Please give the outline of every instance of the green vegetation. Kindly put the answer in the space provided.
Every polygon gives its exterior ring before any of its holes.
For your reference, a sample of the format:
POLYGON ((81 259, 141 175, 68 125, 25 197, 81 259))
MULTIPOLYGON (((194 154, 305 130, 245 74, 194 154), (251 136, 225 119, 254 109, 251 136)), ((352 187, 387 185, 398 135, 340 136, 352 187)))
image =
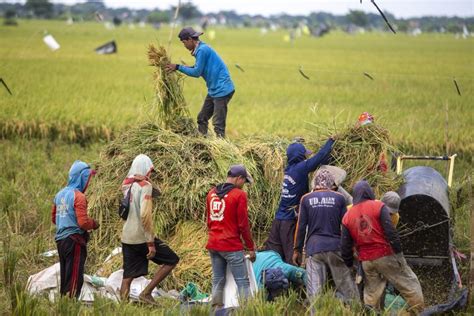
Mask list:
MULTIPOLYGON (((106 30, 101 24, 87 23, 68 25, 58 21, 20 20, 17 28, 0 26, 0 74, 14 94, 10 97, 0 85, 0 174, 0 228, 2 232, 0 252, 0 310, 22 315, 33 314, 161 314, 167 309, 171 315, 180 313, 173 301, 162 301, 162 309, 155 310, 132 304, 115 305, 99 298, 90 308, 66 299, 50 304, 45 297, 32 298, 24 292, 27 276, 53 264, 55 260, 41 257, 40 253, 55 248, 50 212, 53 195, 66 183, 68 170, 73 160, 100 161, 111 174, 116 166, 99 155, 107 141, 109 150, 113 149, 110 139, 125 139, 122 131, 155 118, 153 72, 146 57, 149 43, 167 45, 169 29, 156 30, 148 28, 106 30), (112 39, 118 42, 118 55, 96 55, 92 49, 112 39), (53 34, 61 45, 60 51, 52 52, 41 42, 44 29, 53 34)), ((449 144, 451 153, 459 153, 455 176, 456 185, 451 194, 455 227, 455 243, 464 254, 469 246, 469 191, 472 197, 472 153, 474 149, 472 128, 474 121, 472 113, 474 78, 473 39, 456 40, 450 35, 423 35, 416 38, 398 34, 370 33, 353 36, 335 32, 319 39, 307 37, 298 38, 292 43, 283 41, 284 31, 271 32, 263 37, 257 29, 216 29, 216 39, 210 42, 204 35, 203 40, 215 47, 229 66, 237 90, 229 108, 228 134, 234 142, 265 143, 265 137, 287 141, 295 136, 311 136, 307 143, 316 144, 330 130, 354 123, 361 112, 368 111, 388 130, 396 145, 407 153, 440 154, 445 153, 445 105, 449 104, 449 144), (452 80, 454 76, 460 85, 462 96, 458 96, 452 80), (298 71, 300 65, 310 80, 303 78, 298 71), (370 74, 375 80, 364 77, 363 72, 370 74), (245 71, 238 70, 234 64, 239 64, 245 71)), ((303 307, 295 291, 273 303, 265 303, 259 297, 238 313, 272 315, 292 311, 299 315, 303 307)), ((185 78, 184 95, 193 119, 197 115, 205 95, 205 86, 202 80, 185 78)), ((343 315, 362 312, 359 307, 346 308, 328 293, 315 303, 319 313, 343 315)), ((174 37, 170 51, 174 62, 191 64, 195 61, 174 37)), ((181 232, 170 243, 191 248, 185 233, 181 232)), ((95 272, 95 264, 103 258, 92 252, 85 271, 95 272)), ((179 157, 192 157, 192 144, 187 147, 191 154, 184 155, 176 150, 168 154, 176 165, 179 157)), ((191 230, 200 230, 186 221, 176 226, 191 230)), ((187 277, 184 270, 182 275, 174 275, 166 285, 171 287, 174 280, 187 277)), ((205 316, 209 313, 205 306, 194 311, 205 316)), ((137 152, 126 152, 122 158, 123 163, 137 152)), ((189 256, 184 262, 191 264, 196 258, 189 256)), ((187 273, 210 273, 197 269, 187 273)), ((109 189, 118 183, 107 183, 109 189)), ((159 162, 166 168, 167 160, 159 162)), ((258 147, 248 149, 258 153, 258 147)))
MULTIPOLYGON (((400 34, 396 36, 383 33, 370 33, 353 36, 340 33, 332 33, 320 39, 308 37, 297 38, 294 43, 283 42, 284 31, 274 32, 262 37, 257 29, 217 29, 215 41, 202 38, 216 48, 228 65, 237 88, 229 110, 228 134, 231 138, 255 134, 275 134, 291 137, 297 134, 304 134, 309 122, 352 122, 362 111, 369 111, 389 129, 396 141, 419 147, 435 148, 438 153, 444 143, 445 103, 449 104, 450 141, 453 151, 473 152, 471 128, 474 122, 470 106, 473 102, 473 39, 457 40, 451 35, 423 35, 415 38, 400 34), (463 96, 458 96, 452 80, 454 76, 458 80, 463 96), (305 80, 298 72, 299 65, 312 80, 305 80), (364 71, 375 77, 373 81, 364 76, 364 71), (246 72, 239 71, 233 64, 239 64, 246 72)), ((69 26, 57 21, 22 21, 17 28, 0 27, 0 49, 2 76, 12 89, 14 96, 10 98, 2 88, 0 102, 2 123, 13 120, 46 122, 46 126, 73 121, 116 129, 142 121, 150 115, 148 106, 153 102, 152 72, 146 57, 148 43, 167 43, 169 32, 167 28, 157 31, 149 27, 131 30, 126 28, 107 30, 99 23, 83 23, 69 26), (117 40, 119 54, 110 56, 98 55, 93 52, 94 48, 111 39, 117 40), (41 41, 43 29, 51 32, 62 46, 60 50, 52 53, 41 41)), ((194 118, 205 98, 205 86, 202 80, 185 78, 184 95, 194 118)), ((172 39, 171 53, 173 62, 193 64, 194 60, 176 38, 172 39)))

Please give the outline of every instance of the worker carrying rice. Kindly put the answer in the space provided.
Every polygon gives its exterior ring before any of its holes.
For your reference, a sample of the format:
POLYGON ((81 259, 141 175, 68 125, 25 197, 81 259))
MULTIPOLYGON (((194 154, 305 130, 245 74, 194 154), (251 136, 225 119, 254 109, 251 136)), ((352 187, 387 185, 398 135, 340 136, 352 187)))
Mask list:
POLYGON ((143 154, 139 154, 133 161, 127 176, 121 185, 125 197, 130 190, 130 205, 128 215, 123 227, 121 239, 122 243, 123 265, 123 278, 120 290, 120 295, 123 300, 128 300, 132 279, 148 275, 148 266, 149 260, 161 266, 155 273, 152 279, 139 295, 139 300, 146 303, 154 304, 155 302, 151 294, 157 285, 172 271, 179 261, 179 258, 172 249, 154 235, 153 228, 152 199, 153 193, 153 187, 150 178, 151 174, 154 170, 153 164, 150 158, 143 154))
POLYGON ((287 165, 284 172, 280 202, 271 229, 270 234, 264 245, 265 250, 273 250, 280 254, 286 263, 293 264, 292 258, 293 254, 295 231, 299 204, 302 196, 309 192, 308 179, 308 175, 322 165, 328 163, 332 147, 335 141, 331 136, 314 157, 306 158, 313 153, 305 147, 301 141, 296 141, 288 146, 286 153, 287 155, 287 165))
POLYGON ((383 309, 381 305, 381 298, 388 280, 400 293, 410 306, 410 310, 416 313, 422 311, 424 307, 424 300, 420 283, 417 277, 408 265, 403 255, 399 236, 392 222, 389 209, 383 202, 376 200, 373 190, 366 181, 358 181, 353 188, 353 198, 354 205, 348 210, 343 219, 341 243, 342 256, 348 268, 353 266, 353 245, 358 253, 358 259, 362 264, 363 271, 365 276, 363 297, 364 303, 377 309, 383 309))
POLYGON ((294 265, 301 264, 303 245, 306 244, 306 252, 308 259, 306 267, 307 275, 307 289, 309 297, 313 299, 320 294, 328 279, 329 271, 336 286, 336 290, 346 302, 357 299, 358 295, 357 289, 350 270, 345 264, 340 252, 341 232, 341 225, 342 219, 346 212, 346 201, 343 195, 338 192, 334 191, 335 179, 331 172, 326 169, 319 169, 314 178, 314 191, 303 196, 300 206, 293 258, 294 265))
POLYGON ((226 270, 228 265, 238 289, 238 293, 241 299, 247 299, 250 295, 250 284, 247 267, 245 261, 244 248, 247 249, 251 261, 255 261, 255 245, 252 238, 248 216, 247 201, 247 195, 242 189, 245 183, 252 183, 253 179, 243 165, 233 165, 228 170, 226 182, 216 186, 209 191, 206 202, 207 216, 208 240, 206 248, 209 252, 211 260, 213 278, 212 279, 212 307, 219 311, 224 305, 224 289, 226 282, 226 270))
POLYGON ((52 221, 56 226, 56 232, 55 239, 58 250, 60 266, 60 294, 72 297, 79 298, 84 280, 84 268, 87 255, 87 243, 89 239, 88 231, 97 229, 99 225, 96 221, 88 216, 87 211, 87 201, 85 192, 95 171, 91 169, 89 165, 84 162, 77 160, 72 165, 69 171, 68 185, 56 194, 52 210, 52 221))
POLYGON ((219 55, 209 46, 205 42, 200 41, 199 37, 204 32, 197 32, 191 27, 186 27, 181 30, 178 36, 185 48, 189 50, 196 59, 195 65, 193 67, 177 64, 170 64, 166 66, 167 72, 178 71, 192 77, 203 77, 206 83, 208 91, 202 107, 197 118, 198 130, 202 135, 207 135, 208 131, 208 122, 211 117, 215 133, 218 137, 225 137, 226 120, 228 108, 228 104, 234 95, 235 89, 227 67, 219 55))

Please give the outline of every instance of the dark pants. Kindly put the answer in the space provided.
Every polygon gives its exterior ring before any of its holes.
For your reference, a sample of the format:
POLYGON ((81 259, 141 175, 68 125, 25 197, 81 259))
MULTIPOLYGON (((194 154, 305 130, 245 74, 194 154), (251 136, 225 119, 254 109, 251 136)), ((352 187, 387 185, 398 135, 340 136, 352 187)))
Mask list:
POLYGON ((272 250, 280 254, 283 260, 287 263, 293 265, 292 259, 294 247, 294 240, 296 224, 296 219, 292 220, 280 220, 274 219, 271 229, 269 237, 266 241, 264 246, 265 250, 272 250))
POLYGON ((225 137, 225 133, 227 110, 227 106, 233 96, 235 90, 229 94, 223 97, 214 98, 209 95, 207 95, 201 110, 198 115, 197 120, 198 126, 198 130, 202 135, 207 135, 208 129, 208 122, 211 117, 215 132, 217 137, 225 137))
POLYGON ((122 243, 123 265, 123 278, 137 278, 148 274, 148 264, 150 260, 159 265, 169 265, 174 266, 179 262, 179 258, 171 248, 158 238, 154 238, 154 243, 156 252, 154 257, 149 259, 147 258, 148 248, 146 243, 140 244, 128 244, 122 243))
POLYGON ((87 255, 86 241, 81 235, 73 235, 61 240, 57 241, 57 245, 60 264, 60 291, 61 295, 68 295, 71 297, 79 298, 80 296, 84 280, 84 267, 87 255))

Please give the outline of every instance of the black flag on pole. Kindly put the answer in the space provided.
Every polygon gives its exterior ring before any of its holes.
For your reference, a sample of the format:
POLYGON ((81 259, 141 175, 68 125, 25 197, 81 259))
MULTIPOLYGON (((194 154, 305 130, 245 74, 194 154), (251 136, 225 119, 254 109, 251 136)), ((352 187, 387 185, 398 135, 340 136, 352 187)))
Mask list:
POLYGON ((111 41, 95 49, 95 52, 98 54, 110 54, 117 53, 117 46, 115 41, 111 41))
POLYGON ((4 80, 2 79, 4 78, 0 78, 0 81, 5 88, 8 92, 11 96, 12 94, 12 92, 11 91, 4 80))

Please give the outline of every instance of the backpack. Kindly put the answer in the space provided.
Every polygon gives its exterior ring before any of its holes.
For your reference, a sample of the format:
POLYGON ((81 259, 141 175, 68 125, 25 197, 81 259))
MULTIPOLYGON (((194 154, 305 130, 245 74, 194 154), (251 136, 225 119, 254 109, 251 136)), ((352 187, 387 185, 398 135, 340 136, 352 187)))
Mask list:
POLYGON ((131 200, 131 190, 134 183, 133 181, 125 196, 120 201, 118 210, 118 214, 123 220, 127 220, 130 208, 131 200))

